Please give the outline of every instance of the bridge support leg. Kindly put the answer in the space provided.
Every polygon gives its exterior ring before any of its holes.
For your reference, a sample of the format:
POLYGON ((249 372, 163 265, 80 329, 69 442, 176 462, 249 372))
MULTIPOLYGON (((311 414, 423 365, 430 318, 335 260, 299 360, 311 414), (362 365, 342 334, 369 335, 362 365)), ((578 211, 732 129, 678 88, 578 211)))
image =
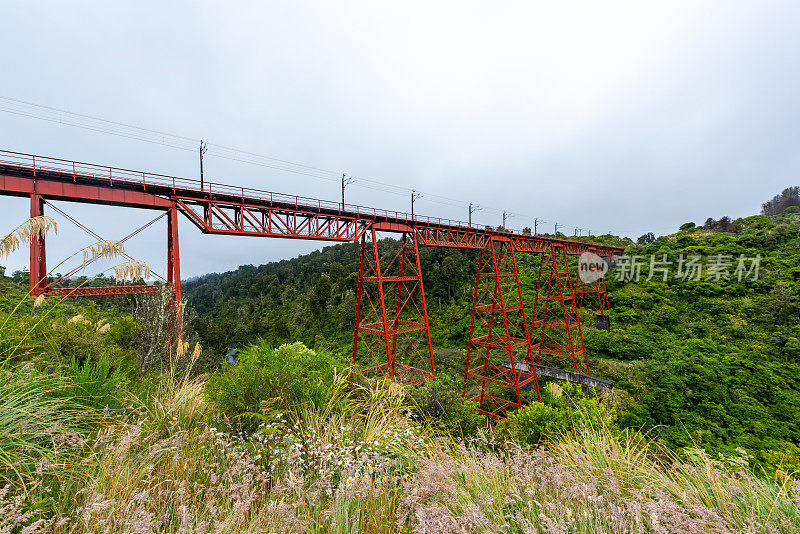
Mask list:
POLYGON ((583 372, 579 367, 579 359, 585 366, 585 373, 590 375, 587 355, 577 310, 574 287, 564 246, 554 242, 541 256, 532 321, 532 329, 536 334, 538 342, 534 344, 533 349, 537 364, 542 362, 543 354, 547 357, 546 363, 555 367, 563 366, 570 361, 576 372, 583 372))
MULTIPOLYGON (((47 273, 45 247, 45 237, 42 235, 31 240, 30 247, 30 264, 29 277, 30 295, 37 296, 45 292, 47 285, 47 273)), ((44 199, 39 195, 35 193, 30 196, 31 203, 30 218, 37 217, 44 215, 44 199)))
POLYGON ((610 331, 610 320, 608 313, 610 306, 604 278, 600 278, 592 282, 586 283, 581 280, 575 280, 576 290, 575 294, 576 308, 588 308, 596 311, 595 324, 595 329, 610 331), (579 282, 581 289, 577 289, 579 282))
MULTIPOLYGON (((576 291, 576 306, 580 308, 585 307, 596 308, 600 315, 605 315, 610 308, 605 282, 603 278, 601 278, 587 284, 580 280, 581 289, 576 291)), ((576 285, 580 282, 576 279, 576 285)))
MULTIPOLYGON (((576 306, 579 308, 587 307, 596 308, 600 316, 604 316, 610 308, 604 277, 600 277, 589 283, 585 283, 579 273, 575 281, 575 292, 576 306), (577 288, 580 284, 580 289, 577 288)), ((596 254, 596 249, 590 248, 589 252, 596 254)))
POLYGON ((497 237, 489 240, 485 248, 480 251, 476 277, 466 361, 463 393, 466 398, 471 390, 469 400, 479 403, 479 413, 496 418, 501 418, 508 409, 522 406, 523 402, 520 390, 534 387, 540 401, 538 382, 532 356, 532 346, 524 308, 513 246, 507 238, 497 237), (473 357, 476 365, 471 367, 473 357))
POLYGON ((436 374, 416 236, 413 230, 407 226, 399 245, 384 243, 379 246, 376 228, 374 224, 362 237, 353 344, 353 364, 362 365, 364 373, 377 372, 414 384, 435 378, 436 374))
POLYGON ((167 284, 170 285, 176 302, 179 306, 181 302, 181 290, 180 267, 178 228, 177 209, 174 202, 167 216, 167 284))

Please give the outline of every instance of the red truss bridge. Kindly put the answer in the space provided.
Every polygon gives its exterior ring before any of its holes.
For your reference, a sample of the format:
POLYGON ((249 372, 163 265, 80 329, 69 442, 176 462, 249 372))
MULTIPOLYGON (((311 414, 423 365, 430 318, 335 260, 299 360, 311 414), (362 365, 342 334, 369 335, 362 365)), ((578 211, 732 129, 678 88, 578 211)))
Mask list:
POLYGON ((163 217, 167 223, 167 272, 160 285, 127 285, 69 288, 57 285, 81 267, 54 281, 48 281, 44 238, 30 244, 30 289, 32 295, 89 296, 151 293, 166 285, 180 303, 180 263, 177 217, 180 212, 205 234, 283 238, 343 242, 361 241, 361 252, 352 358, 368 371, 381 371, 393 378, 405 377, 413 383, 435 377, 435 365, 419 255, 421 245, 477 250, 480 256, 473 303, 465 382, 476 381, 481 385, 477 400, 485 414, 499 416, 506 408, 521 405, 520 388, 538 386, 535 369, 545 363, 574 367, 575 372, 590 372, 577 312, 578 304, 598 308, 601 314, 609 307, 602 279, 588 286, 580 284, 570 271, 567 258, 589 251, 608 259, 624 249, 599 243, 555 238, 451 220, 390 211, 242 187, 0 150, 0 195, 29 197, 32 217, 43 215, 45 203, 77 224, 95 239, 102 239, 99 234, 71 218, 50 201, 64 201, 156 210, 157 217, 121 240, 127 240, 163 217), (519 253, 535 253, 541 256, 535 303, 528 316, 523 303, 515 257, 519 253), (399 234, 399 241, 380 241, 381 234, 399 234), (497 392, 506 386, 516 393, 503 397, 497 392))

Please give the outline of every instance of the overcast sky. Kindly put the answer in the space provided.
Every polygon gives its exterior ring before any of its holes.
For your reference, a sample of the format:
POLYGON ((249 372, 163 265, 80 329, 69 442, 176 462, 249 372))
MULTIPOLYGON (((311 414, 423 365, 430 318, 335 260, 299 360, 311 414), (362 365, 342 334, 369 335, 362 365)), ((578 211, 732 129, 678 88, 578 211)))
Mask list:
MULTIPOLYGON (((476 216, 480 223, 499 225, 503 209, 514 214, 510 227, 532 226, 533 217, 561 223, 569 235, 575 227, 636 237, 650 230, 659 235, 673 233, 682 222, 756 214, 762 202, 800 180, 800 2, 346 2, 2 2, 0 48, 0 148, 189 177, 199 175, 198 155, 194 140, 207 140, 206 175, 216 181, 337 201, 341 172, 357 178, 347 191, 349 203, 408 211, 411 188, 424 192, 415 212, 465 220, 469 201, 485 207, 476 216), (136 135, 154 143, 96 131, 98 122, 13 101, 9 98, 186 137, 136 135), (233 161, 219 145, 324 169, 303 174, 233 161)), ((319 242, 204 236, 185 220, 180 225, 183 277, 292 257, 319 247, 319 242)), ((60 207, 107 238, 122 237, 154 216, 151 212, 60 203, 60 207)), ((129 242, 128 251, 163 273, 165 230, 162 222, 129 242)), ((59 235, 48 241, 49 268, 91 239, 58 216, 59 235)), ((25 219, 30 205, 23 199, 0 197, 1 235, 25 219)), ((12 270, 27 266, 27 250, 0 261, 12 270)), ((136 132, 108 123, 106 131, 136 132)))

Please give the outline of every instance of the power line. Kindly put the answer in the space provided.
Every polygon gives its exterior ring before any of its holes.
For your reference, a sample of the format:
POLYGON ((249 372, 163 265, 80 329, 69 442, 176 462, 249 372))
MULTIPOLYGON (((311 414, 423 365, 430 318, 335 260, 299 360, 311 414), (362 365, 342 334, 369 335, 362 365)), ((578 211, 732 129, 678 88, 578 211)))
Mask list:
POLYGON ((132 125, 98 117, 79 113, 35 103, 0 95, 0 99, 10 102, 34 107, 45 110, 93 120, 126 128, 138 130, 149 133, 152 133, 196 143, 196 139, 152 129, 132 125))
POLYGON ((59 119, 39 116, 17 110, 11 110, 4 108, 0 108, 0 111, 16 115, 47 121, 64 125, 76 127, 96 132, 108 134, 160 145, 182 150, 190 151, 194 152, 194 148, 190 148, 185 146, 181 146, 157 140, 151 139, 136 135, 85 125, 59 119))
MULTIPOLYGON (((206 144, 197 139, 75 112, 0 95, 0 99, 17 108, 0 107, 0 111, 16 115, 126 138, 186 151, 195 151, 199 141, 202 147, 202 154, 208 153, 218 158, 305 176, 325 181, 339 181, 340 172, 314 166, 212 143, 206 144), (35 109, 24 110, 25 106, 35 109), (91 124, 92 120, 101 124, 91 124)), ((410 191, 412 195, 412 213, 414 200, 421 198, 421 194, 415 190, 369 178, 347 174, 347 183, 354 186, 405 197, 410 191)), ((465 201, 431 193, 425 193, 426 201, 444 206, 464 208, 472 205, 465 201)), ((521 218, 533 220, 536 227, 540 223, 551 222, 546 219, 536 218, 527 214, 517 214, 496 208, 484 206, 485 211, 502 214, 505 226, 505 219, 517 215, 521 218)), ((568 226, 556 222, 556 228, 568 226)), ((471 220, 472 208, 469 213, 471 220)))

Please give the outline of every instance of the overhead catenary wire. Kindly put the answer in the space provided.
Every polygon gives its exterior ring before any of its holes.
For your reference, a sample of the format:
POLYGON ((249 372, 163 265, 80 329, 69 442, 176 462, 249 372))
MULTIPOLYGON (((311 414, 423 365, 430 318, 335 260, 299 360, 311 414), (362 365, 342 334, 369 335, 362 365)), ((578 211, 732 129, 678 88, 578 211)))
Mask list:
MULTIPOLYGON (((190 152, 196 152, 199 139, 134 125, 0 95, 0 111, 15 115, 83 129, 94 132, 117 136, 190 152)), ((214 143, 207 143, 209 155, 218 158, 308 177, 328 182, 341 182, 341 172, 214 143)), ((346 173, 352 181, 353 186, 407 198, 412 189, 367 177, 346 173)), ((468 208, 469 202, 437 194, 425 192, 425 202, 451 207, 468 208)), ((525 219, 537 220, 539 224, 556 222, 523 213, 513 212, 481 204, 482 208, 488 212, 525 219)), ((558 222, 558 227, 577 226, 558 222)))

